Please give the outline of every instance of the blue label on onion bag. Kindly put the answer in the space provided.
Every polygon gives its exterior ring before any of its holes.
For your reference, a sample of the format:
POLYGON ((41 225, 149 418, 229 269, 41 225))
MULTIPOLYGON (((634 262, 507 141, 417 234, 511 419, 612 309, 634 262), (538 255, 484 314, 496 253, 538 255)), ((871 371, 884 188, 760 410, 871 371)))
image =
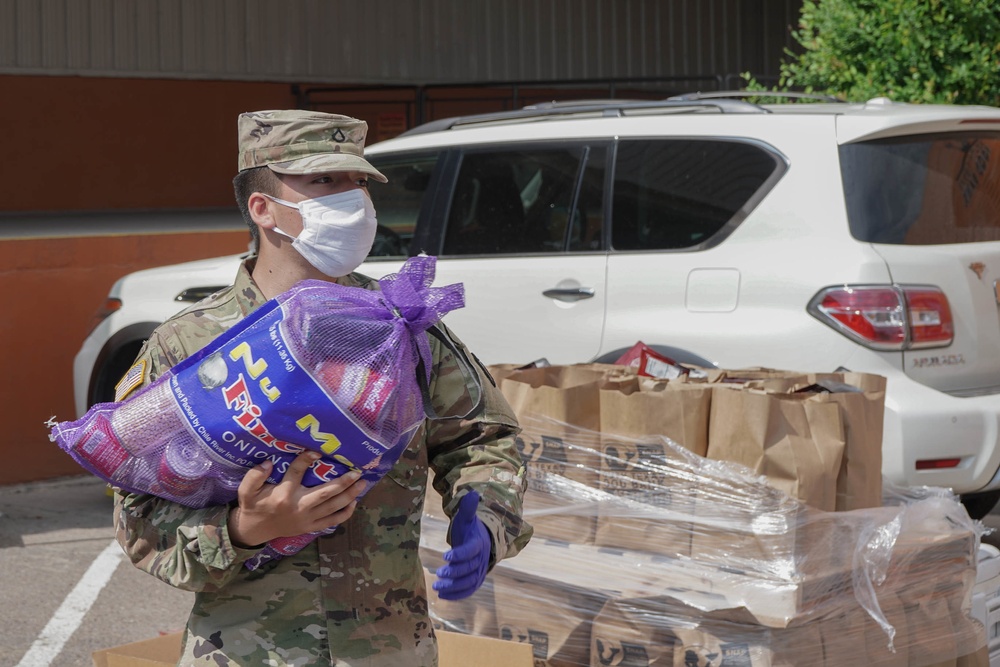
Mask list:
MULTIPOLYGON (((361 469, 369 477, 381 476, 391 468, 399 452, 386 456, 398 443, 387 446, 371 438, 331 398, 328 392, 343 391, 345 387, 323 386, 292 355, 282 331, 283 308, 277 307, 252 323, 242 334, 170 378, 170 387, 184 417, 201 440, 220 458, 249 468, 271 458, 275 463, 271 481, 279 481, 296 455, 306 449, 319 450, 325 457, 315 463, 303 480, 303 485, 312 486, 334 478, 352 469, 361 469)), ((336 378, 340 383, 354 381, 360 384, 355 393, 364 393, 367 376, 354 377, 341 372, 336 378)), ((402 436, 400 440, 409 438, 411 431, 402 436)))

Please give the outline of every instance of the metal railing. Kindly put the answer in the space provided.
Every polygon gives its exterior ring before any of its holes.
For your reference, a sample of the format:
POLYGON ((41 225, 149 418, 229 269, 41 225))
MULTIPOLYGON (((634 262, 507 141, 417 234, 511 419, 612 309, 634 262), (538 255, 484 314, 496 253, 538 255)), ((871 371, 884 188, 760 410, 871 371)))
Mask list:
POLYGON ((725 77, 721 75, 693 75, 685 76, 583 79, 445 83, 374 86, 333 86, 313 87, 291 86, 299 108, 320 110, 341 109, 348 105, 385 105, 404 110, 407 120, 407 129, 449 114, 437 114, 434 106, 453 106, 465 103, 495 103, 497 111, 511 111, 532 103, 579 99, 583 97, 598 99, 604 94, 609 101, 625 95, 648 100, 661 99, 686 92, 724 89, 725 77))

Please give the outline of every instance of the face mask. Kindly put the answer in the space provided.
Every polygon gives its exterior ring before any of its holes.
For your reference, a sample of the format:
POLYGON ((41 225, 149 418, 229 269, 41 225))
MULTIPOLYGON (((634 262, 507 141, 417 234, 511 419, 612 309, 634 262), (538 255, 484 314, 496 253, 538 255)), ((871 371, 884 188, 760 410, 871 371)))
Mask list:
POLYGON ((302 219, 302 231, 296 238, 275 227, 275 231, 292 240, 292 246, 314 267, 326 275, 334 278, 344 276, 356 270, 364 261, 371 249, 376 235, 377 220, 374 208, 368 196, 358 188, 345 192, 302 201, 296 204, 268 195, 271 200, 299 211, 302 219))

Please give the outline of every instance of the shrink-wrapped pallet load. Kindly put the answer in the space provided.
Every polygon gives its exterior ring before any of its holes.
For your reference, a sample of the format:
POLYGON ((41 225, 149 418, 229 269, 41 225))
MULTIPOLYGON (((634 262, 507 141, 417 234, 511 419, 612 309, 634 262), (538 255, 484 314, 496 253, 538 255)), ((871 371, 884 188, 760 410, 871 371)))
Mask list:
MULTIPOLYGON (((514 617, 508 638, 532 643, 537 665, 709 666, 720 667, 803 665, 826 667, 853 665, 965 667, 984 659, 985 630, 970 614, 981 524, 971 520, 955 496, 943 489, 885 487, 885 500, 872 505, 870 480, 832 459, 823 463, 825 510, 810 505, 780 479, 736 462, 710 459, 647 429, 649 407, 632 420, 619 395, 605 402, 608 393, 634 394, 638 385, 654 396, 702 387, 713 398, 718 392, 803 393, 809 396, 774 399, 796 403, 818 396, 823 425, 838 414, 842 431, 854 417, 844 413, 861 406, 867 418, 880 410, 881 382, 856 376, 859 392, 832 383, 833 390, 811 387, 818 378, 768 370, 770 385, 753 385, 760 377, 717 387, 728 372, 714 372, 706 382, 682 378, 668 382, 638 380, 627 370, 600 370, 599 384, 600 425, 592 430, 521 412, 522 425, 537 438, 556 433, 563 446, 579 453, 572 483, 551 483, 552 506, 563 506, 565 519, 595 518, 594 540, 582 530, 578 539, 551 539, 539 533, 517 558, 501 562, 492 573, 499 625, 514 617), (551 645, 580 647, 579 634, 590 627, 587 659, 576 650, 552 652, 551 645), (539 629, 557 616, 561 632, 539 629), (590 470, 579 469, 588 459, 598 463, 590 470), (845 473, 854 480, 838 484, 845 473), (840 393, 857 396, 842 401, 840 393)), ((426 516, 421 555, 432 566, 439 561, 448 524, 440 519, 426 516)), ((865 438, 856 434, 839 442, 854 462, 878 458, 863 451, 865 438)), ((708 430, 688 441, 711 443, 710 419, 702 420, 708 430)), ((673 424, 674 433, 691 433, 690 425, 673 424)), ((770 442, 788 439, 789 430, 774 434, 770 442)), ((526 520, 534 524, 533 509, 526 505, 526 520)), ((432 617, 438 602, 430 600, 432 617)))
POLYGON ((595 431, 600 429, 599 391, 601 384, 617 367, 598 365, 539 367, 510 372, 501 369, 501 389, 513 409, 519 414, 543 415, 551 420, 544 432, 525 426, 517 441, 519 449, 528 466, 528 486, 524 501, 525 509, 533 513, 535 534, 540 536, 582 543, 593 543, 597 519, 586 511, 576 511, 579 503, 589 504, 588 489, 595 488, 600 464, 599 453, 591 448, 581 447, 563 437, 563 423, 568 429, 581 428, 595 431))

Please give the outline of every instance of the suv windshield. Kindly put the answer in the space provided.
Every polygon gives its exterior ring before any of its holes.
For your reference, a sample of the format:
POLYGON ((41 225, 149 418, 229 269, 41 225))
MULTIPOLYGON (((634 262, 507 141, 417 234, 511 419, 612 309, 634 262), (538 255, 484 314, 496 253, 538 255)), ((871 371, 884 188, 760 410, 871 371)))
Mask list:
POLYGON ((859 241, 906 245, 948 244, 1000 240, 1000 133, 949 133, 945 134, 910 136, 840 146, 840 162, 851 234, 859 241))

